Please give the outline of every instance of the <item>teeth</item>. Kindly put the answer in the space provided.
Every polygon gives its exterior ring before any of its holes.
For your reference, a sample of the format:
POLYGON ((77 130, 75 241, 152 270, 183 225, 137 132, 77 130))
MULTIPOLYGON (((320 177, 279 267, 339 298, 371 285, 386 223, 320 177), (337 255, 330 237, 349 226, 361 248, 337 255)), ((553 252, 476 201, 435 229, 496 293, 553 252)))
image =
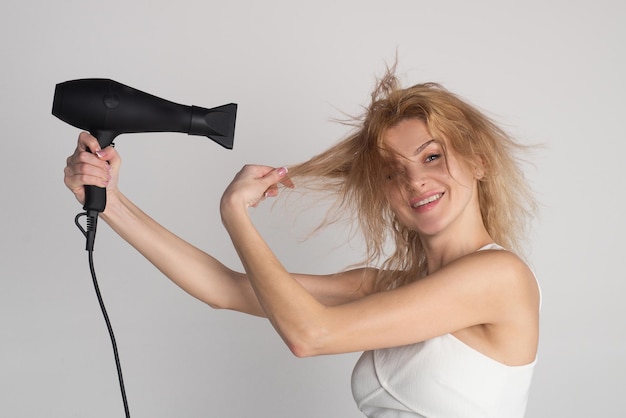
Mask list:
POLYGON ((415 203, 412 206, 411 204, 412 208, 417 208, 417 207, 425 205, 441 198, 442 196, 442 194, 440 193, 415 203))

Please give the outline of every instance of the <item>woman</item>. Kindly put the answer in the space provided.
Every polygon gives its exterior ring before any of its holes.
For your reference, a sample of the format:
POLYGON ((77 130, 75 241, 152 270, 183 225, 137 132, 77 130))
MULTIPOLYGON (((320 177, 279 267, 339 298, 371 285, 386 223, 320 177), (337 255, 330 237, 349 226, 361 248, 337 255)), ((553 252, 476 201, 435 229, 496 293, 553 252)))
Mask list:
POLYGON ((81 203, 84 199, 83 185, 107 186, 107 207, 100 217, 182 289, 215 308, 224 308, 267 317, 293 353, 300 357, 365 350, 354 370, 352 379, 353 393, 359 408, 369 417, 521 417, 524 413, 538 345, 540 292, 532 271, 514 252, 526 218, 533 210, 532 200, 513 153, 519 146, 480 112, 440 86, 430 83, 400 89, 392 69, 380 80, 363 117, 357 120, 355 133, 327 151, 302 164, 287 169, 252 165, 243 168, 224 192, 220 205, 221 217, 246 271, 238 273, 164 229, 127 199, 116 186, 121 160, 114 148, 100 149, 95 137, 81 132, 76 150, 66 163, 65 182, 81 203), (367 266, 324 276, 287 273, 255 228, 247 212, 266 198, 277 196, 280 185, 291 187, 296 178, 299 186, 324 191, 338 197, 333 215, 354 214, 367 242, 367 266), (391 256, 383 251, 389 241, 396 245, 391 256))

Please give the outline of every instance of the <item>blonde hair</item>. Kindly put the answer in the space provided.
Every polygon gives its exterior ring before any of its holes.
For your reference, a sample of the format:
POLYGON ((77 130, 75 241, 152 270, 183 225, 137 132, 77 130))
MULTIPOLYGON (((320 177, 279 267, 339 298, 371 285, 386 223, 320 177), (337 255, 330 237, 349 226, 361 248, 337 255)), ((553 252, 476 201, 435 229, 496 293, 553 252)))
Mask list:
POLYGON ((380 290, 398 287, 426 275, 427 265, 424 249, 417 233, 399 223, 390 208, 383 183, 385 168, 390 162, 383 145, 384 135, 389 128, 408 118, 421 119, 435 137, 446 138, 447 144, 460 159, 471 166, 476 165, 477 157, 483 162, 484 174, 478 185, 479 203, 484 224, 488 232, 496 242, 516 252, 521 252, 521 243, 529 220, 535 210, 535 203, 515 154, 526 147, 516 142, 486 116, 437 83, 422 83, 404 89, 399 86, 394 66, 379 80, 371 96, 371 102, 362 116, 354 118, 348 123, 356 128, 349 136, 329 149, 307 161, 290 168, 289 173, 299 187, 329 193, 337 198, 324 223, 326 225, 346 215, 359 226, 366 243, 366 265, 374 265, 382 261, 375 286, 380 290), (385 247, 390 241, 393 245, 390 255, 386 255, 385 247))

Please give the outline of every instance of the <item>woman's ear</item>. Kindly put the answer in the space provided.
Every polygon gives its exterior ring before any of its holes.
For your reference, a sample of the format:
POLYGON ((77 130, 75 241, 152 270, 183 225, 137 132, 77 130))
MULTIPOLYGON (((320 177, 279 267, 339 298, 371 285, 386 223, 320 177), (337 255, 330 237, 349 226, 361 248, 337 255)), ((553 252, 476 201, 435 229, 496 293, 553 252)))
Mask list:
POLYGON ((474 178, 478 180, 480 180, 484 178, 486 170, 486 166, 485 161, 482 155, 477 155, 474 159, 474 178))

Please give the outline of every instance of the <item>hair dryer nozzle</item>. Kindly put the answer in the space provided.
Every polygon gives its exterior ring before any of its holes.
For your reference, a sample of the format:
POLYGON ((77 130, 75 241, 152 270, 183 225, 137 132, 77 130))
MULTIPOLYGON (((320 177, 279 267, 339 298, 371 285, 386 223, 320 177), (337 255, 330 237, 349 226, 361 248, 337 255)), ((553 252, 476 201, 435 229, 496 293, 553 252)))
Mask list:
POLYGON ((202 135, 206 136, 227 149, 233 149, 233 143, 236 120, 237 105, 233 103, 210 109, 206 109, 192 105, 192 114, 188 135, 202 135))

